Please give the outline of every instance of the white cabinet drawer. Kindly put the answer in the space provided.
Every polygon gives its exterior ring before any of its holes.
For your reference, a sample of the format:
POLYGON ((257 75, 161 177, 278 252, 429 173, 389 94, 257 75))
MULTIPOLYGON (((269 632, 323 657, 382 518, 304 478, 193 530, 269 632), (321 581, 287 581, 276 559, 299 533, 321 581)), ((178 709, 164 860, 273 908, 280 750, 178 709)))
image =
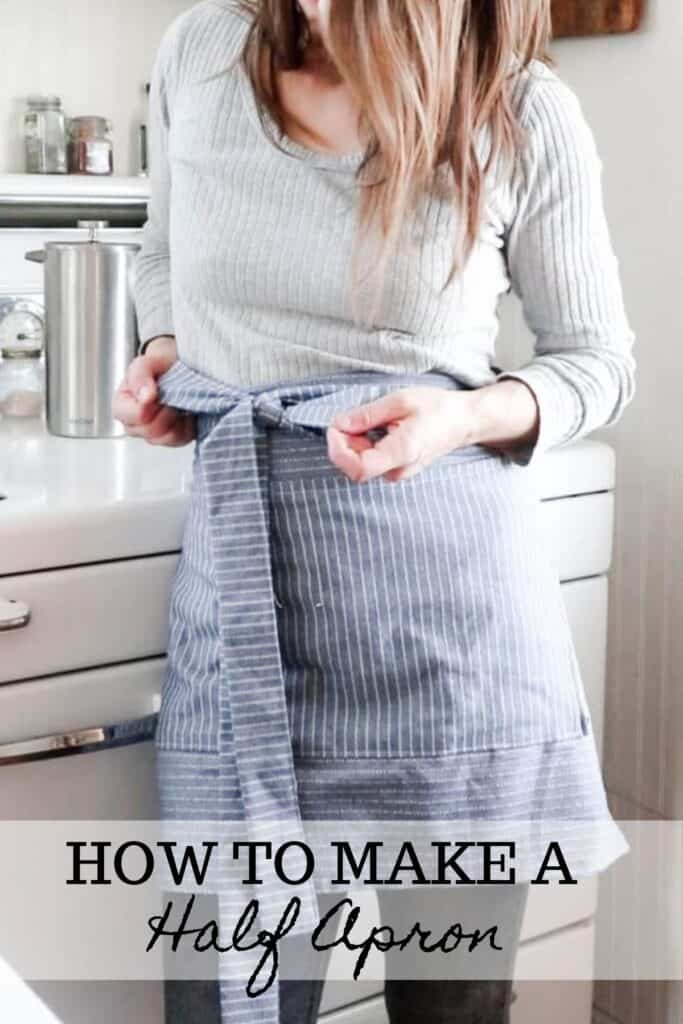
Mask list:
POLYGON ((28 821, 45 819, 52 821, 137 821, 158 820, 160 812, 156 773, 156 754, 153 740, 99 750, 95 747, 72 756, 62 756, 55 760, 39 760, 13 765, 0 765, 0 819, 4 821, 28 821))
POLYGON ((607 573, 611 563, 614 508, 614 492, 604 492, 541 501, 542 521, 546 528, 550 557, 562 581, 607 573))
POLYGON ((4 597, 24 602, 32 612, 28 625, 0 633, 0 683, 97 665, 116 663, 165 653, 168 639, 168 611, 173 579, 179 556, 175 554, 101 563, 74 568, 4 577, 0 582, 0 591, 4 597))
POLYGON ((28 741, 32 738, 94 727, 99 727, 144 717, 157 711, 166 668, 166 657, 160 657, 131 663, 57 675, 25 682, 9 683, 0 688, 0 752, 4 744, 28 741))
POLYGON ((157 819, 159 815, 154 745, 151 739, 165 673, 166 658, 154 659, 0 686, 0 820, 120 820, 157 819))

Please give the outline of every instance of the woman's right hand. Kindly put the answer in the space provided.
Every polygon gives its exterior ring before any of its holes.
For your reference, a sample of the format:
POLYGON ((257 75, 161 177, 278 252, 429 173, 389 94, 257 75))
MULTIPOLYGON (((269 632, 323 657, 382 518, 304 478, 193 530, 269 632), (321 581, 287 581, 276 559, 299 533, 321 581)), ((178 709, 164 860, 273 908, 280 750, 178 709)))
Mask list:
POLYGON ((114 417, 124 424, 128 435, 142 438, 153 445, 180 446, 190 443, 196 436, 196 416, 158 402, 157 378, 167 371, 178 359, 175 338, 168 336, 160 336, 149 343, 144 354, 136 357, 129 365, 123 381, 114 395, 112 409, 114 417))

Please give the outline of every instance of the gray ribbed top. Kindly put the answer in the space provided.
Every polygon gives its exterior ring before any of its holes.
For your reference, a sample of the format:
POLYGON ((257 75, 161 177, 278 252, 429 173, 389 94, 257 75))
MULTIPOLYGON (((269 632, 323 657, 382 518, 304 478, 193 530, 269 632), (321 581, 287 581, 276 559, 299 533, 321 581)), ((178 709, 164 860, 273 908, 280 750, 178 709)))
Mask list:
POLYGON ((163 38, 154 69, 150 102, 151 193, 135 287, 141 342, 160 334, 175 334, 179 358, 193 368, 242 388, 354 369, 415 373, 436 368, 476 386, 496 380, 494 360, 499 295, 511 289, 521 298, 525 318, 536 339, 534 358, 519 370, 497 376, 523 379, 537 396, 542 420, 538 443, 514 455, 524 465, 536 453, 616 421, 634 391, 633 334, 625 314, 617 260, 611 244, 602 197, 602 164, 576 94, 540 60, 519 74, 513 100, 530 137, 516 177, 507 181, 493 170, 488 179, 486 213, 475 248, 464 272, 441 294, 451 261, 457 212, 451 202, 430 194, 389 266, 383 318, 370 329, 353 324, 350 301, 350 255, 356 224, 357 186, 353 177, 363 154, 320 153, 284 136, 279 150, 268 134, 277 132, 270 117, 262 128, 250 82, 237 57, 247 24, 227 0, 205 0, 174 20, 163 38))

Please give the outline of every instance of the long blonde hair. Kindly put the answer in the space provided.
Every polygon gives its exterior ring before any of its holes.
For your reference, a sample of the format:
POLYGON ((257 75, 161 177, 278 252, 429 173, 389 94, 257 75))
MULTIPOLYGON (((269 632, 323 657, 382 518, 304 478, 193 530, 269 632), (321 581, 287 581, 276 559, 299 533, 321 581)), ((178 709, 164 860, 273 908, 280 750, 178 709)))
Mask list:
MULTIPOLYGON (((477 239, 483 213, 486 174, 501 161, 512 172, 525 138, 511 101, 515 73, 535 58, 550 66, 554 64, 546 49, 551 35, 550 0, 332 0, 324 40, 331 59, 351 89, 361 109, 358 134, 367 146, 356 175, 365 186, 361 191, 357 239, 380 241, 367 264, 383 279, 386 262, 418 200, 444 179, 437 172, 449 167, 448 188, 459 212, 451 269, 444 288, 464 266, 477 239), (489 142, 486 161, 481 166, 476 149, 480 131, 487 130, 489 142)), ((234 0, 251 21, 241 55, 259 106, 265 108, 284 134, 275 71, 301 68, 308 39, 308 24, 295 0, 234 0)), ((361 248, 354 245, 353 280, 359 281, 361 248)))

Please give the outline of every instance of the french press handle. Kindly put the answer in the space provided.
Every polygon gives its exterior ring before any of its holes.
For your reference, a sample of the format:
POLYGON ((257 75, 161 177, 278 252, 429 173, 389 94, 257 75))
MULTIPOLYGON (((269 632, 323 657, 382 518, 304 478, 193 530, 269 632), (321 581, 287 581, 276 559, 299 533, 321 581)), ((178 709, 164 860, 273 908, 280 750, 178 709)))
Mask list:
POLYGON ((87 229, 89 233, 88 241, 92 243, 96 241, 96 235, 97 231, 110 227, 110 222, 106 220, 77 220, 77 227, 87 229))

